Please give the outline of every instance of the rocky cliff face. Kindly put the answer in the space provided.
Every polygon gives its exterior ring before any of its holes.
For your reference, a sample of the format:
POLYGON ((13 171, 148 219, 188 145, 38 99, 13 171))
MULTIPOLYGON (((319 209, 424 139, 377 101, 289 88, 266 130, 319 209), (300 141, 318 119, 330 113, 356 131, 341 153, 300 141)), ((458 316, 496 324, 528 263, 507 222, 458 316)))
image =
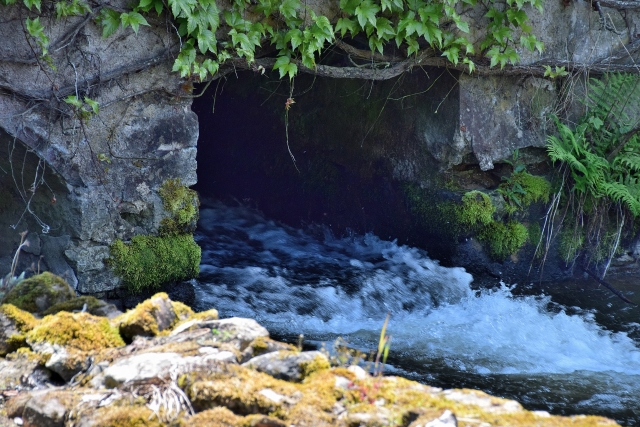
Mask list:
POLYGON ((108 291, 118 286, 119 282, 102 263, 108 255, 108 245, 116 238, 127 239, 136 234, 146 234, 155 232, 164 213, 156 190, 166 179, 179 178, 186 186, 196 183, 196 143, 198 135, 197 118, 190 108, 190 100, 184 98, 178 77, 171 72, 172 50, 177 40, 160 19, 136 35, 131 29, 119 31, 108 39, 102 38, 100 29, 90 19, 82 17, 56 20, 53 15, 43 23, 51 40, 50 51, 55 69, 43 61, 31 48, 33 44, 23 27, 26 12, 18 7, 2 7, 0 62, 0 128, 4 130, 0 139, 2 147, 0 178, 3 194, 3 221, 14 226, 0 231, 0 270, 7 271, 21 231, 29 230, 29 250, 36 259, 25 257, 26 268, 42 254, 41 267, 63 275, 83 293, 108 291), (99 114, 79 120, 72 107, 62 100, 69 95, 96 100, 100 106, 99 114))
MULTIPOLYGON (((0 24, 0 121, 2 152, 0 156, 0 209, 3 227, 0 232, 0 271, 7 271, 21 231, 28 229, 30 246, 20 268, 36 265, 63 275, 83 293, 103 292, 119 287, 119 281, 103 263, 110 243, 117 238, 128 239, 134 235, 155 233, 164 214, 157 190, 166 179, 179 178, 188 186, 196 183, 196 142, 198 138, 198 117, 190 110, 191 100, 171 66, 180 42, 166 16, 157 17, 135 35, 130 27, 104 39, 91 16, 55 20, 53 9, 43 23, 50 40, 51 65, 39 56, 38 48, 23 27, 26 11, 17 6, 3 6, 0 24), (100 104, 100 113, 80 120, 73 106, 64 102, 66 96, 95 99, 100 104)), ((449 72, 437 83, 435 69, 426 81, 419 81, 416 70, 407 80, 417 80, 416 92, 435 82, 434 97, 413 97, 391 102, 398 106, 391 118, 403 122, 387 122, 385 131, 355 146, 348 161, 343 151, 335 151, 316 164, 317 180, 310 182, 332 192, 330 177, 343 167, 371 173, 371 165, 380 168, 372 175, 380 182, 398 180, 423 187, 434 181, 435 172, 476 168, 489 172, 518 148, 543 146, 547 113, 557 111, 570 111, 576 104, 565 98, 568 86, 526 75, 481 77, 449 72)), ((623 14, 603 6, 601 15, 581 0, 567 3, 546 1, 544 15, 533 14, 533 32, 547 45, 543 57, 552 61, 589 62, 604 68, 607 64, 632 63, 638 46, 639 13, 632 9, 623 14), (602 16, 607 27, 617 29, 618 34, 603 27, 602 16)), ((378 125, 379 104, 366 121, 351 116, 351 124, 354 140, 362 140, 371 124, 378 125)), ((292 113, 291 124, 305 142, 298 147, 323 144, 320 131, 309 134, 303 118, 298 126, 292 113)), ((316 127, 333 128, 332 119, 317 114, 316 127)), ((490 175, 480 175, 479 188, 495 185, 490 175)), ((523 52, 524 66, 542 58, 523 52)), ((579 94, 580 80, 573 79, 569 90, 579 94)), ((290 161, 285 151, 274 165, 290 161)), ((306 114, 313 108, 296 108, 306 114)), ((123 1, 112 6, 126 7, 123 1)), ((531 164, 541 159, 533 156, 531 164)))

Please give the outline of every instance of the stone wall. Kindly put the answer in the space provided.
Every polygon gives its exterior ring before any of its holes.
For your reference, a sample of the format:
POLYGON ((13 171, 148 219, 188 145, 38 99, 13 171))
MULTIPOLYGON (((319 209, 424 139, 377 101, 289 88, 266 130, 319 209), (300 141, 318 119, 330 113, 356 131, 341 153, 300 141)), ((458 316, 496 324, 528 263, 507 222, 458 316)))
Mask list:
MULTIPOLYGON (((190 108, 190 99, 182 98, 181 80, 171 72, 172 55, 177 41, 162 17, 136 35, 131 29, 121 30, 109 38, 102 38, 100 29, 93 21, 78 17, 57 21, 52 17, 42 21, 51 40, 50 50, 55 69, 33 55, 24 27, 25 11, 17 7, 2 7, 0 30, 0 125, 11 137, 2 137, 3 170, 11 163, 19 181, 26 177, 27 172, 21 170, 21 160, 4 158, 7 146, 12 147, 14 137, 30 151, 28 170, 35 168, 34 162, 39 161, 42 168, 55 172, 57 203, 42 207, 38 214, 47 218, 49 229, 34 225, 35 216, 27 212, 17 230, 3 227, 0 233, 3 242, 1 271, 8 271, 7 257, 16 247, 16 233, 29 228, 29 240, 40 241, 44 265, 63 275, 66 270, 68 279, 82 292, 101 292, 116 288, 120 283, 102 263, 108 255, 108 245, 116 238, 127 239, 136 234, 154 233, 164 213, 156 189, 168 178, 180 178, 186 186, 196 183, 196 143, 198 135, 197 118, 190 108), (62 98, 76 94, 81 100, 86 96, 99 102, 100 114, 80 121, 62 98)), ((52 182, 47 176, 32 189, 46 200, 50 197, 52 182)), ((18 197, 16 208, 2 216, 7 223, 17 223, 25 202, 18 197)), ((3 188, 17 192, 9 175, 0 171, 3 188)))

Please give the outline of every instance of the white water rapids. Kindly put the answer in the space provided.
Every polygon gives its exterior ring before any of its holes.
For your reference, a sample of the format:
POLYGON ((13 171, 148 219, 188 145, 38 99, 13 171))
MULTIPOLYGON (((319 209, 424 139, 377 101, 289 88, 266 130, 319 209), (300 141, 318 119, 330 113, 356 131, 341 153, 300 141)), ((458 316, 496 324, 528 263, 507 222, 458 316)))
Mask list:
POLYGON ((640 351, 637 343, 625 332, 613 332, 596 323, 594 314, 584 311, 572 314, 546 296, 515 296, 509 286, 497 285, 493 290, 475 291, 470 288, 473 277, 461 268, 445 268, 429 258, 424 251, 382 240, 372 235, 335 238, 319 226, 304 231, 279 225, 245 208, 232 208, 210 203, 202 208, 197 240, 203 250, 201 274, 196 287, 197 309, 217 308, 224 317, 235 316, 252 317, 279 336, 295 336, 302 334, 314 341, 333 340, 340 335, 361 348, 375 348, 382 323, 387 312, 392 313, 388 331, 393 337, 391 348, 394 365, 402 367, 401 373, 435 385, 472 387, 519 400, 528 407, 562 413, 594 413, 610 416, 625 424, 640 425, 640 351))

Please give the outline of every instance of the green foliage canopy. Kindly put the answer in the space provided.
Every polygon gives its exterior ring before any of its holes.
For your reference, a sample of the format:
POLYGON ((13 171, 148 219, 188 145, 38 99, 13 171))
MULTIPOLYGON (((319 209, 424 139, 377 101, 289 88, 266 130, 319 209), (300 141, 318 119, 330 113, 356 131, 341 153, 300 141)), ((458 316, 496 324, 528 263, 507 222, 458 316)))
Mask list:
MULTIPOLYGON (((486 34, 480 44, 481 54, 489 58, 491 67, 519 61, 518 46, 542 52, 543 45, 531 32, 526 11, 532 7, 542 11, 542 0, 489 0, 485 2, 474 0, 340 0, 338 20, 332 24, 327 16, 319 15, 298 0, 166 0, 134 0, 131 10, 117 11, 106 6, 94 11, 84 0, 55 1, 57 18, 92 13, 102 26, 105 38, 121 28, 131 27, 136 34, 140 27, 149 25, 147 18, 154 14, 169 13, 174 19, 182 48, 172 68, 182 76, 201 80, 216 74, 222 64, 233 57, 244 58, 250 63, 255 60, 256 49, 268 41, 275 47, 277 57, 274 67, 282 77, 293 78, 297 73, 299 64, 313 70, 323 50, 338 38, 364 38, 368 43, 370 51, 384 54, 386 45, 393 43, 410 58, 430 49, 454 64, 467 64, 470 72, 474 70, 472 55, 477 54, 468 36, 471 32, 468 18, 460 13, 482 7, 487 27, 478 32, 486 34)), ((27 18, 27 31, 40 46, 45 57, 49 40, 38 18, 27 18)), ((31 15, 41 12, 42 0, 22 0, 31 15)), ((14 4, 19 0, 0 0, 0 5, 14 4)))

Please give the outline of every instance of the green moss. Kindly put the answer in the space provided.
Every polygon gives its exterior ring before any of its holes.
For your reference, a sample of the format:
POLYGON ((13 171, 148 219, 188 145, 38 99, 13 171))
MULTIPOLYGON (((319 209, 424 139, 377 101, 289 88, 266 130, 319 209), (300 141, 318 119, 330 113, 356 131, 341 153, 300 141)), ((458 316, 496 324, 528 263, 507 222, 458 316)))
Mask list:
POLYGON ((60 312, 56 314, 44 317, 34 329, 27 333, 27 340, 32 343, 45 342, 67 346, 82 351, 91 351, 113 347, 119 347, 125 345, 116 328, 112 326, 106 318, 94 316, 87 313, 76 313, 60 312))
POLYGON ((488 244, 490 255, 497 259, 505 259, 510 255, 516 253, 526 242, 529 234, 527 228, 522 224, 516 221, 510 221, 506 224, 499 222, 493 222, 485 226, 479 234, 479 239, 488 244))
POLYGON ((136 336, 156 336, 166 329, 168 331, 180 320, 176 312, 170 313, 175 306, 166 293, 161 292, 146 300, 139 304, 134 308, 113 319, 113 324, 117 326, 122 336, 126 339, 131 340, 136 336), (159 325, 159 320, 164 321, 168 321, 171 323, 163 328, 159 325))
POLYGON ((181 235, 160 237, 139 235, 132 238, 131 242, 127 244, 120 240, 116 240, 110 247, 111 255, 109 262, 115 269, 116 273, 121 276, 127 289, 132 293, 137 293, 145 289, 159 288, 164 283, 189 279, 198 276, 201 251, 191 235, 181 235))
POLYGON ((161 222, 159 230, 160 235, 165 236, 171 236, 183 234, 192 234, 195 230, 199 215, 198 209, 199 205, 199 199, 196 192, 184 186, 179 179, 171 179, 164 182, 159 191, 165 210, 170 213, 170 217, 164 218, 161 222))
POLYGON ((20 309, 13 305, 9 304, 0 305, 0 312, 9 318, 14 323, 16 328, 21 332, 25 333, 32 329, 37 325, 38 321, 32 314, 26 311, 20 309))
POLYGON ((330 369, 332 367, 326 357, 316 356, 314 359, 308 362, 304 362, 300 364, 302 378, 305 378, 315 373, 330 369))
POLYGON ((459 206, 453 202, 439 197, 430 190, 424 189, 417 185, 410 184, 403 187, 406 199, 412 214, 418 218, 420 222, 420 226, 429 232, 441 235, 446 238, 453 239, 457 238, 461 231, 460 223, 458 220, 458 214, 459 206))
POLYGON ((475 191, 466 192, 462 198, 462 205, 458 211, 458 218, 461 223, 469 226, 482 225, 489 225, 493 220, 493 215, 495 211, 495 207, 488 195, 482 192, 473 190, 475 191))
POLYGON ((511 214, 518 210, 523 210, 531 204, 539 201, 548 203, 551 190, 551 184, 543 177, 533 175, 525 171, 520 171, 513 174, 504 182, 499 186, 498 190, 503 196, 507 202, 507 212, 511 214))
POLYGON ((53 305, 76 297, 75 291, 64 279, 49 272, 45 272, 41 274, 36 275, 22 281, 9 291, 1 302, 11 304, 21 309, 31 312, 36 312, 44 310, 53 305))
POLYGON ((167 425, 158 420, 153 411, 144 406, 121 406, 117 407, 111 406, 103 408, 99 408, 92 424, 95 427, 159 427, 167 425))

